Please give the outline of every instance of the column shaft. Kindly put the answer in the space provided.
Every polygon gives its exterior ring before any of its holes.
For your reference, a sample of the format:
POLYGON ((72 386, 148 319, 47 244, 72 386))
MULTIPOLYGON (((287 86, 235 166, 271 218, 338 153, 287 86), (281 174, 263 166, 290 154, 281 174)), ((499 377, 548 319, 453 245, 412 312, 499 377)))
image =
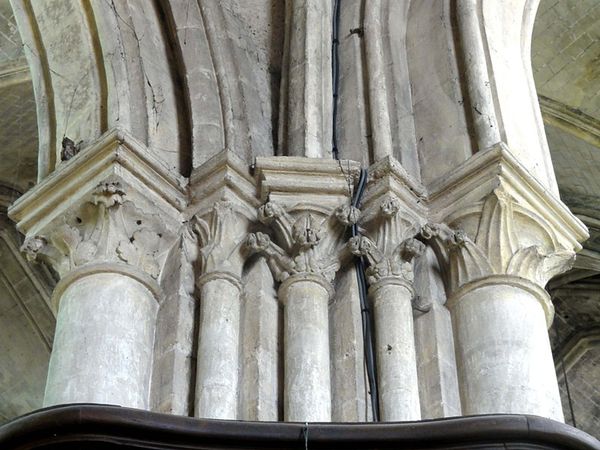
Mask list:
POLYGON ((195 410, 195 417, 222 419, 237 419, 239 381, 239 353, 240 291, 239 284, 228 278, 218 278, 214 277, 203 283, 201 287, 199 341, 197 359, 195 410))
MULTIPOLYGON (((545 314, 539 299, 533 290, 516 285, 498 283, 483 285, 471 289, 458 291, 452 300, 450 308, 453 318, 456 342, 456 351, 463 415, 495 413, 532 414, 563 421, 563 416, 557 382, 547 330, 545 314)), ((531 287, 540 291, 543 296, 544 291, 537 287, 531 287)))
POLYGON ((399 421, 420 420, 421 416, 420 409, 412 306, 413 291, 405 283, 395 284, 383 282, 371 286, 370 291, 374 309, 376 349, 381 420, 386 421, 399 421))
POLYGON ((331 397, 328 304, 330 292, 319 282, 299 276, 294 276, 282 284, 280 294, 284 302, 284 416, 286 421, 317 422, 331 420, 331 397))
POLYGON ((116 273, 96 273, 76 279, 61 294, 53 351, 51 357, 44 401, 44 406, 59 404, 85 402, 111 404, 144 409, 148 409, 156 316, 158 304, 151 291, 138 281, 128 276, 116 273))
POLYGON ((475 0, 457 0, 457 17, 458 29, 461 41, 464 61, 464 70, 467 80, 467 85, 471 109, 471 117, 474 123, 478 150, 482 151, 501 141, 491 88, 477 10, 479 2, 475 0))
POLYGON ((322 158, 329 154, 332 136, 332 90, 331 57, 332 2, 319 0, 286 0, 286 27, 285 46, 282 73, 282 87, 279 136, 280 140, 280 150, 285 150, 289 156, 304 156, 314 158, 322 158))

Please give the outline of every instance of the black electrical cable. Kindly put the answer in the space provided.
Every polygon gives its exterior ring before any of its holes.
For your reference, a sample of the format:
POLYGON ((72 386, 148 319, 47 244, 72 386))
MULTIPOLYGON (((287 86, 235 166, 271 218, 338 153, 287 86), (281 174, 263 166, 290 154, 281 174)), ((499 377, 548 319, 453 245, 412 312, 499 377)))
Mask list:
POLYGON ((333 9, 332 36, 332 90, 333 94, 332 109, 332 119, 333 123, 332 132, 332 157, 337 160, 339 160, 339 156, 337 136, 337 128, 336 124, 337 118, 339 83, 339 56, 338 52, 339 40, 340 3, 339 0, 334 0, 333 9))
MULTIPOLYGON (((367 376, 370 388, 370 393, 373 421, 379 422, 379 406, 376 367, 373 336, 372 331, 372 320, 368 301, 367 288, 367 284, 365 274, 366 265, 363 256, 355 258, 355 265, 359 290, 363 336, 363 343, 367 372, 367 376)), ((358 186, 352 201, 352 206, 357 207, 364 191, 368 173, 367 169, 361 169, 358 186)), ((353 224, 351 228, 352 237, 359 237, 358 224, 353 224)))
MULTIPOLYGON (((373 336, 372 331, 372 321, 369 307, 365 271, 366 265, 363 257, 356 257, 355 262, 360 301, 365 362, 368 380, 370 388, 370 393, 373 421, 379 422, 379 408, 376 367, 373 336)), ((337 123, 339 80, 339 57, 338 53, 339 39, 340 7, 340 0, 334 0, 333 9, 332 34, 332 90, 333 94, 332 109, 332 157, 339 162, 339 155, 337 135, 337 123)), ((358 185, 352 199, 352 206, 358 207, 366 184, 367 176, 367 169, 361 169, 358 185)), ((359 236, 358 227, 355 223, 351 228, 352 237, 359 236)))

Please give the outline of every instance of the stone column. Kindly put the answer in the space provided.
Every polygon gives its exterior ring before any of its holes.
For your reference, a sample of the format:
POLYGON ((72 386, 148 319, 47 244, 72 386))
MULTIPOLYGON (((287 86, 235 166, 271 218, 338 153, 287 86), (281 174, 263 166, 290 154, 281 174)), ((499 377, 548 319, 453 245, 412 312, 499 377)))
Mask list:
POLYGON ((339 253, 342 249, 341 238, 343 231, 341 224, 348 225, 358 218, 358 210, 348 207, 340 208, 330 216, 324 216, 322 210, 301 210, 295 220, 282 206, 270 201, 259 209, 259 217, 263 223, 271 224, 285 245, 285 250, 273 243, 267 234, 260 233, 250 234, 245 242, 252 251, 264 253, 276 279, 282 283, 279 289, 279 297, 284 306, 284 420, 308 422, 331 421, 331 392, 328 303, 333 293, 332 281, 339 266, 339 253))
POLYGON ((237 419, 238 415, 240 360, 240 323, 242 290, 241 277, 244 260, 241 242, 245 236, 248 221, 241 212, 240 208, 232 201, 218 201, 206 214, 196 213, 194 227, 201 245, 199 275, 196 285, 200 293, 200 319, 198 340, 195 409, 195 417, 222 419, 237 419))
POLYGON ((237 419, 239 388, 239 338, 241 285, 239 280, 226 273, 212 272, 201 278, 197 283, 200 288, 200 320, 198 340, 195 409, 195 417, 226 419, 237 419))
MULTIPOLYGON (((435 249, 443 263, 449 297, 447 305, 452 315, 462 410, 464 415, 496 413, 531 414, 563 421, 563 416, 547 330, 553 318, 553 307, 549 296, 543 288, 550 277, 567 269, 574 260, 572 236, 570 242, 558 227, 555 212, 560 205, 546 197, 546 210, 535 209, 536 203, 517 199, 508 185, 494 189, 484 200, 451 215, 450 225, 425 226, 421 233, 435 249)), ((562 225, 580 233, 577 222, 568 223, 565 219, 562 225)), ((530 191, 532 197, 538 193, 530 191)))
POLYGON ((431 248, 426 248, 424 254, 415 260, 415 279, 414 283, 417 299, 414 317, 416 348, 417 354, 420 398, 422 419, 431 419, 456 416, 461 416, 461 409, 451 315, 446 305, 447 298, 440 267, 434 252, 431 248))
POLYGON ((126 189, 119 181, 110 180, 99 184, 88 200, 63 213, 59 221, 46 226, 40 233, 26 240, 23 249, 31 259, 43 260, 51 265, 61 278, 53 294, 53 301, 58 310, 56 332, 49 368, 44 405, 85 402, 114 404, 145 409, 149 408, 150 385, 153 362, 154 337, 160 290, 158 282, 166 250, 172 242, 172 236, 167 230, 165 220, 146 212, 141 203, 134 204, 135 193, 126 189))
POLYGON ((381 419, 385 421, 420 420, 420 408, 412 315, 412 301, 414 294, 412 287, 398 280, 386 280, 372 286, 369 290, 374 312, 375 327, 376 353, 378 367, 381 419))
POLYGON ((242 308, 242 328, 241 353, 242 368, 241 379, 240 420, 276 421, 280 419, 280 395, 283 380, 280 376, 282 359, 280 354, 283 340, 281 331, 282 325, 282 313, 277 296, 275 282, 271 272, 264 258, 259 258, 247 265, 243 278, 244 292, 242 308))
POLYGON ((285 347, 284 372, 284 414, 287 421, 331 421, 331 396, 328 304, 332 294, 331 284, 323 277, 306 275, 295 275, 285 280, 280 287, 279 294, 284 306, 284 343, 285 347))
POLYGON ((501 140, 490 81, 478 13, 480 5, 480 0, 457 0, 456 7, 457 32, 460 38, 464 61, 464 71, 470 106, 475 113, 471 113, 478 150, 486 150, 501 140))
POLYGON ((456 351, 462 398, 463 415, 499 412, 513 412, 540 415, 560 421, 564 420, 547 329, 547 317, 551 314, 552 306, 547 292, 533 283, 514 277, 497 276, 470 283, 454 294, 449 306, 453 317, 456 341, 456 351))
POLYGON ((319 0, 286 0, 285 40, 282 72, 279 131, 279 151, 290 156, 304 156, 314 158, 324 158, 330 153, 332 134, 332 86, 331 53, 332 17, 332 2, 319 0))
POLYGON ((56 300, 59 304, 56 333, 50 362, 43 406, 83 402, 113 404, 144 409, 149 408, 149 394, 154 338, 155 323, 158 306, 157 298, 148 285, 127 274, 116 273, 111 270, 96 272, 94 266, 72 274, 59 285, 56 300))
POLYGON ((26 236, 22 249, 29 258, 48 264, 60 279, 53 293, 52 301, 57 313, 56 331, 48 375, 44 405, 80 402, 105 403, 149 410, 154 356, 156 322, 160 304, 165 299, 161 287, 165 263, 178 239, 182 221, 181 213, 186 203, 183 179, 163 165, 136 140, 123 130, 104 134, 100 139, 62 163, 61 168, 43 180, 16 201, 9 210, 9 215, 17 224, 17 229, 26 236))
POLYGON ((352 238, 349 243, 352 253, 365 256, 370 264, 367 273, 370 300, 372 305, 375 328, 376 352, 380 414, 383 421, 397 421, 420 420, 421 416, 415 345, 412 302, 414 297, 412 259, 423 252, 423 244, 410 237, 398 243, 398 240, 416 230, 408 220, 404 223, 399 221, 400 203, 394 196, 388 196, 381 202, 380 207, 383 217, 383 223, 379 222, 375 232, 379 246, 366 236, 352 238))

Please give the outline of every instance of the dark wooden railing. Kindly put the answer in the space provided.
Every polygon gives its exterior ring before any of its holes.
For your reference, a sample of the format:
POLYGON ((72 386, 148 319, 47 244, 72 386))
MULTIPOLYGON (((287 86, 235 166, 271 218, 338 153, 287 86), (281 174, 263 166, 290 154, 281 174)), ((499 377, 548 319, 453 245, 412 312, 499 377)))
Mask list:
POLYGON ((416 422, 367 424, 313 423, 307 425, 298 423, 203 420, 104 405, 78 404, 46 408, 18 418, 0 427, 0 450, 25 449, 82 449, 86 450, 105 449, 206 449, 331 449, 335 448, 354 449, 559 449, 600 450, 600 442, 587 434, 570 426, 540 417, 519 415, 493 415, 462 417, 416 422))

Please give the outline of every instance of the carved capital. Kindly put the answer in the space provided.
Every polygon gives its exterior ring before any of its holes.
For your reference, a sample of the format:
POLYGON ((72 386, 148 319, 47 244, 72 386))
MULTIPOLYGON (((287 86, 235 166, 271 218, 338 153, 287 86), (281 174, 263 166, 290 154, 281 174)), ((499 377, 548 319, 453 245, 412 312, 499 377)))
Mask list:
POLYGON ((367 259, 369 266, 366 272, 367 280, 370 285, 375 285, 388 278, 398 278, 408 283, 412 283, 414 277, 412 263, 413 259, 423 253, 425 248, 422 243, 413 238, 409 238, 402 242, 390 252, 386 253, 380 250, 372 240, 365 236, 359 236, 350 239, 348 246, 351 252, 356 255, 363 256, 367 259))
POLYGON ((361 219, 361 231, 363 235, 349 240, 348 247, 351 253, 365 257, 369 264, 366 274, 368 283, 375 288, 383 282, 393 282, 411 286, 414 278, 413 267, 413 259, 424 251, 424 245, 413 238, 420 228, 419 219, 397 196, 390 193, 384 193, 374 202, 369 205, 368 213, 361 219))
POLYGON ((466 284, 493 275, 508 275, 526 279, 543 288, 550 278, 570 268, 574 260, 574 252, 559 245, 550 226, 525 208, 520 207, 517 201, 501 188, 497 188, 481 202, 480 210, 475 209, 453 221, 450 226, 443 224, 427 224, 421 228, 421 237, 431 245, 445 268, 448 288, 451 293, 466 284))
POLYGON ((199 249, 200 275, 216 272, 228 273, 240 278, 245 257, 243 243, 247 230, 248 220, 237 204, 231 201, 222 200, 214 203, 213 207, 203 214, 196 214, 191 221, 191 227, 198 240, 199 249))
POLYGON ((370 236, 377 245, 384 253, 389 254, 402 242, 409 238, 414 237, 419 231, 421 227, 421 218, 413 212, 410 206, 404 203, 395 195, 387 193, 369 205, 367 211, 360 219, 360 226, 366 235, 370 236))
POLYGON ((344 232, 344 228, 356 222, 360 215, 360 210, 350 206, 340 206, 327 215, 320 211, 307 208, 295 208, 292 214, 282 206, 273 202, 269 202, 259 208, 258 216, 260 221, 271 226, 282 246, 276 245, 265 233, 252 233, 246 239, 246 247, 252 252, 262 253, 266 257, 277 280, 282 281, 293 275, 307 274, 320 276, 329 282, 333 281, 335 274, 340 266, 340 260, 343 249, 342 239, 344 232))
POLYGON ((89 201, 66 212, 61 219, 50 224, 43 233, 26 239, 21 249, 30 260, 41 260, 51 265, 61 277, 67 273, 89 264, 110 263, 120 263, 135 267, 155 279, 159 278, 163 263, 171 243, 170 235, 159 215, 139 209, 133 202, 126 200, 126 191, 118 181, 107 181, 99 184, 94 190, 89 201))

